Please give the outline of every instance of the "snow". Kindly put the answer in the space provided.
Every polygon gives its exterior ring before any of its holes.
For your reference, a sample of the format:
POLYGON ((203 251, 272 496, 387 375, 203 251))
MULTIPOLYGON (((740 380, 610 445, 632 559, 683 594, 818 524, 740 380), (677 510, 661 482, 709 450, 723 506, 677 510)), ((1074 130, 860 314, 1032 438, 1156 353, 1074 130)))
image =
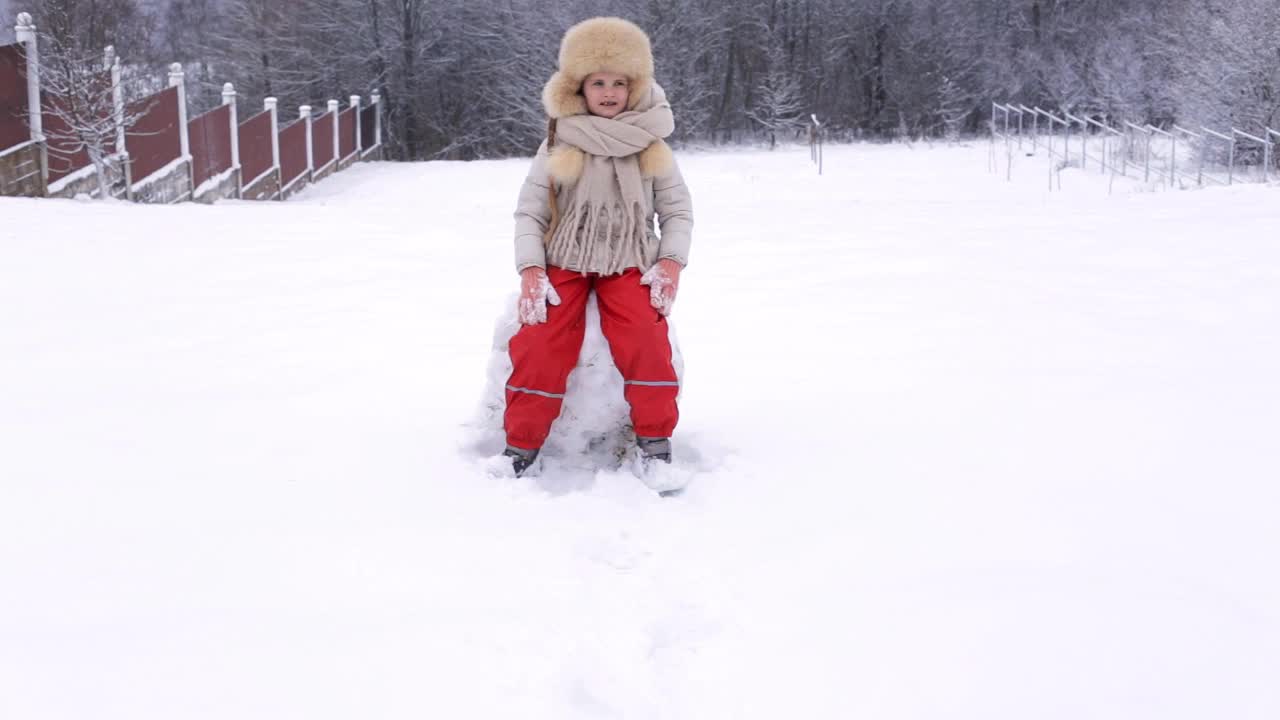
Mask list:
POLYGON ((95 175, 96 169, 94 165, 90 164, 76 170, 48 184, 48 193, 55 194, 62 191, 67 185, 95 175))
POLYGON ((675 453, 698 473, 682 498, 660 499, 624 470, 607 469, 566 486, 500 476, 476 443, 497 319, 519 284, 510 259, 511 212, 525 161, 356 165, 282 203, 140 204, 0 198, 0 251, 0 717, 28 720, 204 718, 1009 718, 1273 718, 1280 714, 1280 459, 1274 447, 1280 416, 1280 215, 1274 186, 1153 193, 1068 169, 1059 192, 1046 192, 1044 159, 1017 157, 1013 184, 987 171, 987 147, 828 146, 821 178, 802 149, 682 154, 698 212, 694 250, 674 309, 686 369, 675 453))
POLYGON ((221 185, 235 173, 240 169, 237 167, 232 167, 208 178, 198 185, 192 193, 192 198, 199 198, 211 190, 221 185))
POLYGON ((156 182, 166 179, 181 166, 189 165, 191 161, 191 156, 181 156, 171 161, 161 168, 153 172, 144 178, 133 183, 132 191, 137 192, 142 191, 156 182))

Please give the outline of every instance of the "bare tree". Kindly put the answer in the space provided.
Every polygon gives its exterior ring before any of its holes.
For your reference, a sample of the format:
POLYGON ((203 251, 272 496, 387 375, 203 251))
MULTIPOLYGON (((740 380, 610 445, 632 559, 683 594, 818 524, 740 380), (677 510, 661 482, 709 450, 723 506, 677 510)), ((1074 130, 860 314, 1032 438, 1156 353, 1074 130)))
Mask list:
POLYGON ((112 51, 108 51, 106 67, 96 58, 88 57, 53 35, 44 35, 39 61, 44 101, 42 111, 57 121, 45 123, 43 131, 51 146, 71 155, 85 152, 94 166, 100 199, 111 197, 110 175, 120 169, 117 148, 120 127, 130 125, 135 118, 125 118, 121 106, 117 103, 118 87, 112 78, 120 75, 111 71, 111 65, 119 65, 112 51))
POLYGON ((80 52, 100 53, 110 44, 121 56, 142 58, 148 56, 151 45, 150 37, 155 25, 154 19, 137 0, 25 0, 21 8, 29 11, 45 36, 55 38, 65 48, 80 52))
POLYGON ((1240 0, 1233 2, 1207 0, 1189 7, 1184 17, 1188 27, 1195 27, 1200 31, 1188 34, 1185 41, 1190 52, 1181 64, 1177 90, 1181 112, 1198 122, 1224 127, 1233 126, 1255 130, 1264 125, 1274 126, 1280 122, 1280 39, 1280 6, 1270 0, 1240 0))
MULTIPOLYGON (((650 32, 659 82, 666 88, 677 115, 675 139, 725 141, 775 137, 793 111, 816 112, 835 137, 952 136, 982 128, 993 99, 1092 113, 1121 114, 1141 122, 1276 123, 1278 4, 1273 0, 567 0, 552 3, 493 0, 154 0, 168 4, 162 38, 169 57, 205 65, 191 75, 214 103, 222 82, 231 81, 253 103, 270 93, 287 106, 379 90, 385 103, 384 134, 389 156, 404 159, 487 157, 530 152, 544 132, 539 90, 554 67, 559 38, 571 24, 594 15, 611 14, 629 18, 650 32)), ((69 5, 101 22, 104 7, 130 7, 139 0, 34 0, 69 5)))

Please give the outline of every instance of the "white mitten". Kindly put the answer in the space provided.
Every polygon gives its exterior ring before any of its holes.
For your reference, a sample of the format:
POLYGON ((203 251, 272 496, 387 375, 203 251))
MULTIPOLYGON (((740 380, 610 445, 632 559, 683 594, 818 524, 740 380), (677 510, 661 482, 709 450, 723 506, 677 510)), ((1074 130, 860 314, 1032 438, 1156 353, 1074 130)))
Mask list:
POLYGON ((675 300, 678 288, 680 269, 680 265, 674 261, 664 258, 658 262, 642 275, 640 282, 650 287, 650 298, 651 304, 663 317, 669 315, 675 300))
POLYGON ((560 305, 560 299, 544 271, 539 268, 527 268, 522 274, 522 289, 518 307, 518 313, 521 324, 531 325, 547 322, 547 304, 560 305))

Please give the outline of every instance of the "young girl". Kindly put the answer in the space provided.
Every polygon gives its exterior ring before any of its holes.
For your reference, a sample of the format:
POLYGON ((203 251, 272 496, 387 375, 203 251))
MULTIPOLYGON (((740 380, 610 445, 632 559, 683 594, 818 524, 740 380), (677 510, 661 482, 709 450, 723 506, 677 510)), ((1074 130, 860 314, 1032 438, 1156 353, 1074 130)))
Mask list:
POLYGON ((690 196, 665 139, 673 130, 672 112, 661 88, 655 84, 649 38, 638 26, 618 18, 594 18, 575 25, 563 36, 558 68, 543 90, 543 104, 550 118, 547 141, 540 147, 518 198, 515 233, 516 269, 521 273, 520 330, 509 342, 513 371, 506 385, 505 429, 508 455, 518 476, 532 464, 561 409, 569 374, 577 362, 584 337, 584 316, 589 293, 596 292, 602 330, 621 375, 643 462, 671 462, 670 438, 678 419, 676 400, 679 390, 665 316, 670 313, 691 242, 692 213, 690 196), (654 234, 653 215, 657 214, 661 235, 654 234))

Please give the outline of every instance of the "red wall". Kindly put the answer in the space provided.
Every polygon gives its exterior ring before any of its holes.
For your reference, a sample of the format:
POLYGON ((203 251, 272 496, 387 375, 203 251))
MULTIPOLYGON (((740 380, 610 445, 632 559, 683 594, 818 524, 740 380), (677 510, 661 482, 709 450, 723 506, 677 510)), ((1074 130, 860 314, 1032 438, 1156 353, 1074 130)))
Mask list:
POLYGON ((273 166, 272 148, 272 132, 271 113, 266 110, 239 124, 239 147, 243 182, 246 187, 273 166))
POLYGON ((180 121, 178 103, 178 92, 176 87, 171 87, 151 96, 128 103, 126 107, 126 115, 142 114, 126 134, 126 146, 132 162, 132 182, 137 183, 180 157, 181 153, 180 121))
POLYGON ((339 144, 340 158, 346 159, 355 149, 355 118, 356 108, 349 108, 339 113, 339 144))
POLYGON ((0 151, 30 140, 30 131, 27 124, 28 107, 27 98, 26 66, 21 44, 0 46, 0 151))
POLYGON ((223 105, 188 122, 189 140, 192 159, 194 184, 198 186, 207 180, 224 172, 232 167, 231 147, 230 106, 223 105))
POLYGON ((326 113, 313 121, 313 160, 315 169, 320 169, 333 160, 333 129, 334 113, 326 113))
POLYGON ((279 143, 282 180, 283 187, 304 173, 307 168, 306 123, 302 120, 298 120, 280 131, 279 143))

